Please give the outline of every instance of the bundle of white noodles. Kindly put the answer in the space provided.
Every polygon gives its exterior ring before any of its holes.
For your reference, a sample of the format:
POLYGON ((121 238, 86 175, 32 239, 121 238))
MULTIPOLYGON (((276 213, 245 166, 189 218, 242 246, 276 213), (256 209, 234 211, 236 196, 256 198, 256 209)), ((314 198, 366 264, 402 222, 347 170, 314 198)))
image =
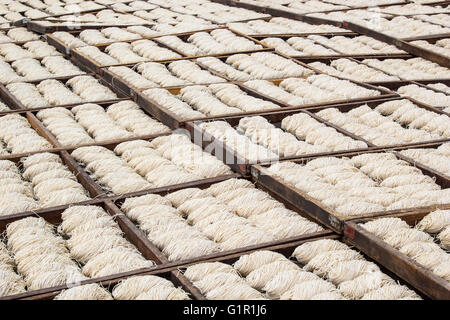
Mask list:
POLYGON ((277 51, 283 54, 294 57, 303 56, 321 56, 340 55, 335 51, 315 43, 311 39, 296 37, 292 37, 286 40, 286 41, 281 38, 273 37, 263 39, 261 42, 269 47, 273 47, 277 51))
POLYGON ((23 46, 26 49, 32 52, 36 58, 43 58, 51 56, 62 56, 62 54, 57 51, 56 48, 46 43, 41 40, 35 40, 37 41, 32 41, 24 43, 23 46))
POLYGON ((108 88, 100 84, 98 80, 91 76, 77 76, 67 81, 65 86, 62 82, 55 80, 45 80, 36 85, 29 83, 12 83, 7 85, 7 89, 27 108, 43 107, 51 105, 61 105, 82 103, 88 101, 99 101, 117 99, 117 95, 108 88))
POLYGON ((74 206, 65 210, 62 214, 62 222, 58 228, 58 232, 68 238, 66 244, 70 251, 70 256, 83 265, 82 270, 84 275, 92 278, 105 276, 124 272, 142 268, 148 268, 154 265, 154 261, 146 260, 136 248, 122 236, 122 232, 118 225, 111 216, 106 213, 101 207, 93 206, 74 206))
MULTIPOLYGON (((418 15, 415 17, 426 22, 429 22, 433 24, 436 24, 448 27, 450 27, 450 23, 448 21, 448 15, 445 13, 440 13, 442 14, 424 15, 418 15)), ((441 41, 446 39, 443 39, 436 42, 436 43, 441 41)), ((426 0, 429 2, 431 2, 431 0, 426 0)))
POLYGON ((110 105, 107 109, 107 115, 112 118, 115 122, 123 128, 131 132, 137 136, 153 135, 162 134, 170 132, 169 128, 146 114, 141 110, 137 104, 131 101, 123 101, 110 105))
POLYGON ((423 103, 433 106, 437 107, 448 106, 450 105, 450 96, 442 92, 438 92, 413 84, 409 85, 403 86, 397 90, 398 93, 412 98, 423 103))
POLYGON ((248 51, 260 49, 263 47, 262 46, 254 43, 254 42, 246 38, 237 35, 229 30, 223 29, 217 29, 209 33, 207 32, 198 32, 193 34, 187 39, 187 43, 183 42, 179 37, 166 37, 163 41, 168 41, 167 44, 187 55, 193 56, 198 55, 215 54, 242 51, 248 51))
POLYGON ((200 128, 204 130, 208 134, 212 136, 216 139, 226 144, 230 148, 239 152, 239 155, 253 163, 260 161, 274 160, 278 158, 277 154, 263 146, 253 142, 250 138, 239 133, 226 121, 215 121, 211 122, 207 122, 199 124, 200 128))
POLYGON ((147 61, 169 60, 174 59, 181 58, 181 55, 174 52, 169 49, 160 47, 154 42, 150 40, 140 40, 130 43, 114 43, 110 45, 105 48, 105 52, 115 59, 120 63, 129 64, 147 61))
POLYGON ((424 6, 419 2, 427 2, 422 0, 423 1, 418 1, 419 3, 407 3, 409 4, 401 5, 389 6, 385 8, 381 8, 380 11, 386 13, 390 14, 403 15, 407 15, 430 14, 435 14, 444 12, 442 7, 424 6))
POLYGON ((314 104, 326 101, 332 101, 354 99, 366 97, 380 96, 380 92, 364 88, 349 81, 338 79, 324 74, 311 76, 305 79, 292 78, 286 79, 280 82, 279 86, 269 81, 260 80, 248 81, 243 84, 258 92, 279 100, 293 106, 298 106, 310 104, 314 104))
POLYGON ((42 110, 37 113, 37 116, 62 145, 76 146, 77 145, 110 140, 129 138, 137 136, 154 135, 166 133, 170 132, 169 128, 145 114, 133 101, 123 101, 118 103, 110 105, 107 110, 95 104, 86 104, 75 107, 70 110, 65 108, 54 108, 42 110))
POLYGON ((56 77, 65 77, 79 75, 86 73, 82 71, 70 61, 66 59, 61 56, 47 56, 42 59, 42 64, 56 77))
POLYGON ((148 238, 168 257, 169 261, 174 261, 187 259, 210 254, 220 251, 219 246, 213 241, 209 240, 206 236, 189 224, 182 218, 181 213, 171 206, 170 201, 158 195, 149 194, 141 197, 125 199, 122 209, 130 219, 138 223, 140 228, 148 234, 148 238))
POLYGON ((152 183, 157 186, 168 185, 167 182, 171 181, 174 182, 179 179, 185 182, 195 177, 201 179, 215 177, 232 173, 230 168, 213 156, 203 151, 202 148, 192 143, 187 136, 179 134, 173 134, 173 135, 158 137, 148 144, 143 141, 127 142, 121 144, 116 147, 115 152, 120 155, 138 172, 143 175, 152 183), (173 171, 174 175, 170 177, 171 175, 164 176, 159 168, 164 168, 168 172, 173 171), (179 176, 175 178, 176 171, 179 176))
MULTIPOLYGON (((384 19, 386 18, 377 19, 376 25, 371 23, 371 28, 377 31, 387 34, 391 36, 400 38, 415 37, 430 35, 444 34, 450 32, 450 27, 446 27, 423 21, 414 18, 412 17, 398 16, 392 19, 384 19)), ((365 20, 365 24, 369 23, 365 20)))
POLYGON ((116 285, 112 291, 112 294, 115 300, 188 300, 190 299, 187 293, 182 288, 176 288, 172 282, 161 277, 151 275, 146 276, 134 276, 121 281, 118 285, 116 285))
POLYGON ((414 160, 438 171, 443 173, 448 176, 450 176, 450 142, 442 145, 436 149, 412 149, 401 151, 400 153, 414 160))
MULTIPOLYGON (((307 77, 313 74, 314 72, 292 61, 275 54, 267 52, 256 52, 258 53, 246 54, 237 54, 229 56, 224 63, 216 58, 199 58, 198 61, 206 65, 217 72, 224 73, 220 70, 231 68, 242 72, 248 75, 250 79, 278 79, 290 77, 307 77)), ((230 73, 225 71, 227 76, 233 76, 230 73)), ((233 80, 242 80, 240 76, 239 79, 231 78, 233 80)))
POLYGON ((69 169, 63 164, 60 158, 57 154, 45 153, 40 153, 21 159, 24 171, 22 175, 26 180, 30 181, 33 187, 34 195, 43 207, 49 207, 72 203, 82 202, 90 199, 86 191, 69 169))
POLYGON ((300 113, 284 118, 281 122, 281 129, 277 128, 266 119, 259 116, 242 118, 239 123, 237 129, 240 130, 253 141, 266 147, 282 156, 291 156, 309 154, 330 151, 358 149, 367 147, 366 143, 360 141, 356 141, 349 137, 345 136, 334 129, 323 124, 306 114, 300 113))
POLYGON ((168 64, 167 67, 162 64, 152 63, 148 63, 140 64, 137 69, 145 78, 154 82, 163 87, 180 86, 187 84, 197 84, 220 83, 226 82, 226 80, 214 75, 209 72, 200 68, 195 62, 186 60, 178 60, 168 64))
POLYGON ((52 36, 63 43, 63 44, 72 49, 77 48, 79 48, 87 45, 86 43, 68 32, 63 32, 60 31, 52 33, 52 36))
POLYGON ((26 284, 22 277, 15 272, 16 265, 9 251, 6 247, 4 243, 0 241, 0 297, 18 294, 22 293, 26 291, 26 284))
POLYGON ((119 11, 126 12, 131 12, 135 11, 139 9, 144 10, 152 10, 157 8, 159 7, 155 5, 144 1, 134 1, 127 4, 120 2, 116 3, 115 1, 111 6, 112 8, 119 11))
POLYGON ((9 13, 3 16, 3 18, 7 21, 11 22, 11 24, 8 24, 7 27, 11 27, 13 22, 19 21, 26 18, 23 15, 18 12, 9 12, 9 13))
POLYGON ((288 4, 286 5, 288 6, 282 6, 288 11, 298 13, 305 13, 321 11, 325 11, 345 9, 349 7, 343 5, 339 5, 331 3, 325 3, 321 1, 311 0, 313 1, 297 2, 293 1, 288 4))
POLYGON ((186 259, 216 252, 222 250, 230 250, 255 244, 322 231, 321 227, 307 220, 296 213, 287 209, 281 204, 262 191, 255 189, 251 183, 245 180, 232 179, 224 182, 218 183, 205 190, 190 188, 171 193, 164 198, 157 195, 148 195, 136 198, 126 199, 121 208, 129 218, 139 224, 140 228, 147 232, 149 239, 167 255, 171 261, 186 259))
POLYGON ((72 260, 70 255, 66 247, 66 241, 55 233, 54 227, 42 218, 28 217, 9 224, 6 231, 8 243, 8 247, 14 256, 14 260, 16 264, 18 273, 24 277, 28 290, 35 290, 78 282, 86 279, 76 262, 72 260))
MULTIPOLYGON (((84 74, 84 72, 67 60, 60 56, 51 56, 43 58, 41 61, 35 59, 27 58, 14 61, 11 65, 14 68, 18 75, 17 80, 18 81, 23 77, 24 80, 30 81, 34 81, 47 78, 72 76, 84 74)), ((14 82, 12 80, 6 82, 14 82)))
POLYGON ((105 36, 101 31, 97 30, 93 30, 89 29, 90 30, 85 30, 81 32, 80 32, 79 36, 80 40, 90 45, 100 45, 107 44, 113 42, 113 41, 105 36))
POLYGON ((431 141, 450 137, 450 117, 446 115, 436 113, 417 106, 408 100, 404 99, 391 101, 380 104, 374 110, 367 105, 363 105, 348 112, 342 112, 336 108, 327 108, 317 113, 321 118, 334 124, 378 146, 383 146, 431 141))
POLYGON ((434 180, 406 162, 398 159, 392 153, 375 153, 356 156, 350 159, 346 158, 325 157, 314 159, 304 166, 290 162, 273 164, 268 170, 308 196, 319 201, 325 206, 334 210, 343 216, 355 216, 367 213, 427 206, 447 203, 450 189, 442 189, 434 180))
MULTIPOLYGON (((427 216, 422 219, 416 227, 420 230, 432 234, 436 234, 439 241, 440 246, 445 250, 449 250, 450 246, 450 210, 437 210, 427 215, 427 216)), ((447 275, 443 278, 449 279, 448 272, 448 263, 446 269, 447 275)), ((441 272, 444 272, 443 266, 441 272)))
POLYGON ((74 116, 70 110, 62 107, 58 107, 56 108, 47 109, 39 111, 36 115, 61 144, 69 146, 92 143, 95 141, 74 118, 74 116))
POLYGON ((228 23, 227 26, 234 30, 242 33, 251 35, 264 34, 288 34, 292 33, 292 30, 301 30, 305 33, 330 33, 341 32, 345 30, 334 26, 325 24, 317 25, 309 24, 305 22, 280 17, 276 17, 269 20, 270 21, 260 20, 255 20, 243 23, 228 23))
POLYGON ((6 61, 7 62, 11 62, 20 59, 30 58, 34 58, 34 53, 23 48, 19 45, 11 43, 7 43, 5 44, 1 44, 0 47, 0 54, 2 57, 1 61, 2 60, 6 61))
POLYGON ((426 232, 432 233, 445 232, 450 224, 450 211, 444 211, 438 210, 428 215, 420 221, 416 228, 411 227, 404 221, 398 218, 384 218, 368 222, 360 225, 365 229, 396 249, 405 254, 420 265, 446 280, 450 282, 450 255, 444 250, 448 248, 447 243, 441 241, 442 248, 434 242, 434 238, 426 232))
POLYGON ((32 187, 29 182, 24 181, 21 176, 18 168, 15 163, 7 160, 0 160, 0 215, 7 215, 20 212, 24 212, 34 210, 39 208, 39 204, 33 197, 33 192, 32 187))
POLYGON ((327 47, 335 50, 340 53, 354 55, 361 54, 359 55, 382 54, 400 54, 405 52, 397 48, 396 47, 367 36, 348 37, 342 36, 336 36, 329 38, 323 36, 317 35, 312 35, 307 38, 314 41, 327 47))
MULTIPOLYGON (((8 37, 4 31, 0 31, 0 44, 11 42, 15 41, 14 40, 8 37)), ((2 20, 0 17, 0 24, 2 20)))
POLYGON ((182 13, 191 15, 195 15, 202 18, 212 21, 219 24, 224 24, 229 22, 246 20, 249 19, 260 19, 270 17, 270 15, 256 12, 254 11, 242 8, 232 7, 216 3, 196 3, 185 7, 178 5, 180 4, 171 7, 171 10, 182 13))
POLYGON ((12 68, 10 64, 0 59, 0 83, 5 84, 11 84, 9 83, 24 81, 24 78, 17 74, 15 70, 12 68))
POLYGON ((231 173, 230 169, 216 158, 202 151, 200 147, 192 144, 188 138, 182 135, 173 135, 156 138, 151 142, 140 140, 121 143, 115 149, 115 153, 103 147, 82 147, 71 153, 77 160, 86 166, 86 170, 106 188, 116 194, 128 193, 141 190, 177 184, 231 173))
POLYGON ((109 100, 118 99, 117 95, 113 92, 107 87, 103 85, 95 78, 91 76, 79 76, 71 79, 67 81, 67 85, 71 87, 74 93, 78 95, 85 101, 96 101, 109 100))
POLYGON ((443 83, 435 83, 434 84, 430 84, 426 85, 428 86, 435 89, 443 92, 447 94, 450 94, 450 87, 448 86, 443 83))
POLYGON ((370 82, 393 81, 397 81, 400 79, 398 77, 389 75, 383 72, 370 67, 364 64, 344 58, 331 61, 330 65, 321 62, 317 62, 309 63, 308 65, 325 73, 329 75, 336 76, 352 80, 363 82, 370 82))
POLYGON ((178 96, 174 96, 169 92, 163 89, 151 89, 144 91, 144 94, 162 106, 174 113, 186 119, 239 113, 260 110, 270 110, 279 108, 279 106, 271 102, 251 96, 240 89, 237 85, 231 84, 214 84, 207 86, 203 86, 195 85, 182 88, 178 96))
POLYGON ((154 35, 169 34, 181 33, 190 32, 208 29, 214 28, 218 26, 209 21, 191 16, 179 16, 172 20, 173 25, 166 22, 170 19, 158 19, 162 22, 153 26, 154 31, 154 35), (183 20, 183 17, 186 17, 190 19, 183 20))
POLYGON ((52 148, 52 145, 44 138, 37 133, 31 126, 26 118, 18 114, 10 114, 0 117, 0 141, 6 145, 6 149, 10 151, 12 154, 16 154, 44 150, 52 148))
MULTIPOLYGON (((439 41, 434 44, 432 44, 424 40, 420 40, 418 41, 414 41, 410 44, 415 45, 427 50, 431 51, 446 57, 450 57, 450 49, 448 44, 439 41)), ((445 40, 447 39, 442 39, 445 40)))
POLYGON ((373 59, 367 59, 362 61, 363 63, 380 70, 388 74, 396 76, 403 80, 410 80, 417 79, 415 80, 430 79, 438 79, 447 78, 449 74, 448 68, 443 67, 433 62, 418 57, 405 60, 401 59, 387 59, 383 60, 373 59))
POLYGON ((232 266, 219 262, 215 262, 211 263, 202 263, 190 266, 185 270, 185 275, 205 296, 208 300, 243 300, 264 299, 263 294, 250 286, 238 273, 232 266))
POLYGON ((374 264, 365 260, 358 252, 350 249, 347 245, 335 240, 320 240, 306 243, 296 248, 293 255, 304 267, 302 268, 288 259, 280 253, 268 251, 257 251, 240 257, 232 266, 219 262, 195 264, 187 268, 184 275, 209 299, 260 299, 264 298, 288 300, 302 300, 385 299, 421 299, 416 293, 404 286, 399 285, 385 274, 374 264))
POLYGON ((91 58, 101 65, 105 66, 108 65, 113 65, 118 64, 120 63, 116 59, 100 50, 98 47, 92 46, 83 46, 85 47, 81 47, 77 48, 77 52, 79 52, 84 55, 90 58, 91 58))
POLYGON ((103 186, 108 191, 110 191, 115 194, 123 194, 148 189, 152 187, 144 178, 137 173, 112 151, 103 147, 93 146, 91 147, 82 147, 77 149, 72 152, 72 156, 79 162, 86 166, 86 171, 103 186))
POLYGON ((95 283, 89 284, 75 287, 65 290, 64 290, 55 297, 54 300, 113 300, 113 298, 109 292, 99 285, 95 283))
POLYGON ((39 40, 40 36, 39 34, 29 31, 24 27, 20 27, 18 28, 14 28, 10 30, 7 32, 7 36, 12 39, 16 42, 24 42, 36 40, 39 40))
POLYGON ((405 286, 399 285, 392 279, 381 271, 377 265, 368 261, 360 254, 343 243, 336 240, 326 239, 308 242, 297 247, 292 255, 296 258, 298 262, 304 265, 303 270, 312 272, 317 275, 327 279, 337 286, 340 293, 347 298, 351 299, 374 300, 382 299, 395 300, 410 300, 421 299, 416 293, 405 286))

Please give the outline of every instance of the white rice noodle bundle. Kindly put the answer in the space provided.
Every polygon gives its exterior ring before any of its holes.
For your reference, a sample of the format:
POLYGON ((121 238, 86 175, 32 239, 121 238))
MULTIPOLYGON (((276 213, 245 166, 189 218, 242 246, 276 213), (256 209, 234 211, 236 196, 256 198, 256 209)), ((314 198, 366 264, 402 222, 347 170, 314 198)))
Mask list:
POLYGON ((139 295, 150 290, 155 287, 164 287, 173 288, 174 286, 172 282, 161 277, 149 275, 150 276, 137 276, 131 277, 121 281, 120 283, 116 285, 112 291, 112 294, 115 300, 132 300, 136 299, 139 295))
POLYGON ((233 267, 237 270, 244 276, 246 276, 255 270, 264 265, 266 265, 276 261, 284 261, 288 260, 281 254, 275 252, 269 251, 257 251, 247 255, 242 256, 234 263, 233 267))
POLYGON ((49 149, 53 146, 48 141, 37 133, 31 126, 29 122, 25 118, 18 114, 10 114, 0 118, 0 142, 4 142, 7 149, 13 154, 30 152, 49 149))
POLYGON ((52 226, 43 219, 39 218, 29 217, 10 224, 7 229, 8 245, 14 255, 17 266, 17 270, 24 276, 28 290, 34 290, 72 283, 87 279, 82 274, 77 264, 72 260, 65 246, 64 240, 55 234, 52 226), (45 246, 35 247, 34 243, 45 243, 45 246))
POLYGON ((286 259, 281 261, 275 261, 268 264, 263 265, 249 273, 246 277, 246 281, 254 288, 258 290, 262 290, 267 284, 277 273, 290 270, 300 270, 300 268, 294 263, 286 259))
POLYGON ((210 274, 217 273, 228 273, 237 274, 237 270, 231 266, 227 264, 219 262, 210 262, 206 263, 201 263, 193 265, 189 267, 185 270, 184 274, 191 282, 195 282, 200 280, 204 277, 210 274))
POLYGON ((305 243, 296 248, 292 255, 294 257, 302 264, 307 264, 312 259, 320 253, 325 252, 336 250, 349 250, 348 246, 341 242, 336 240, 326 239, 322 240, 319 240, 305 243))
POLYGON ((450 226, 450 210, 436 210, 426 216, 418 223, 416 227, 420 230, 425 232, 434 234, 439 233, 445 229, 446 227, 450 226))
POLYGON ((142 268, 148 268, 154 265, 153 261, 146 260, 134 246, 122 237, 120 233, 106 231, 111 228, 118 228, 112 217, 111 217, 99 207, 93 206, 85 206, 74 209, 70 208, 62 213, 63 223, 67 221, 65 225, 60 228, 64 235, 69 236, 70 252, 71 256, 84 264, 82 271, 86 275, 92 277, 100 277, 142 268), (70 222, 74 223, 80 221, 82 213, 89 218, 79 223, 73 230, 69 230, 70 222), (90 234, 89 239, 83 239, 83 234, 90 234))
POLYGON ((12 295, 22 293, 26 291, 26 284, 24 280, 14 271, 15 263, 5 245, 0 241, 0 271, 1 275, 0 280, 0 297, 12 295))
POLYGON ((190 300, 189 296, 185 291, 180 288, 168 287, 154 287, 136 297, 136 300, 190 300))
POLYGON ((63 291, 54 298, 54 300, 114 300, 110 293, 99 285, 94 283, 93 284, 89 284, 71 288, 63 291))
POLYGON ((35 194, 43 206, 47 207, 79 202, 86 201, 90 199, 81 184, 78 183, 76 178, 62 162, 58 155, 47 153, 40 153, 21 159, 25 169, 23 173, 23 177, 31 181, 33 185, 35 194), (42 179, 42 174, 46 175, 47 179, 42 179))
POLYGON ((407 287, 396 284, 386 285, 378 289, 373 290, 365 294, 362 298, 362 300, 401 300, 399 299, 406 300, 421 300, 420 296, 418 296, 415 292, 411 290, 407 287))

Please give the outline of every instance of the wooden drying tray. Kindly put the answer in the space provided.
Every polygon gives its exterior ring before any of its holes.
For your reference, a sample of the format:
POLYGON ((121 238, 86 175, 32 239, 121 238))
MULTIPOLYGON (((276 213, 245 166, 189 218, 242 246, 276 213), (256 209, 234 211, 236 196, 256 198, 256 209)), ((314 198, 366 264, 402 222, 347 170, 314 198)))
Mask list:
MULTIPOLYGON (((304 63, 320 62, 330 66, 333 60, 344 58, 372 69, 376 70, 390 76, 400 77, 398 75, 391 73, 385 71, 377 67, 368 65, 361 62, 366 59, 376 59, 378 60, 395 59, 403 60, 413 58, 412 55, 403 56, 405 55, 380 55, 371 57, 367 56, 340 57, 336 56, 322 57, 307 57, 295 58, 295 59, 304 63)), ((403 85, 404 83, 415 82, 422 82, 429 81, 442 82, 446 83, 450 80, 450 76, 448 79, 401 79, 397 80, 377 81, 372 81, 368 82, 360 80, 359 81, 360 82, 369 84, 373 86, 381 87, 385 87, 389 88, 403 85)), ((350 79, 343 76, 338 77, 348 80, 357 81, 359 80, 350 79)), ((317 72, 319 73, 328 74, 321 71, 317 69, 317 72)), ((314 69, 314 67, 309 67, 314 69)))
MULTIPOLYGON (((398 158, 399 158, 408 162, 413 165, 419 164, 418 165, 423 168, 424 168, 440 179, 443 183, 445 187, 446 188, 450 188, 450 176, 443 172, 441 172, 423 163, 419 160, 416 160, 410 157, 404 155, 399 152, 396 153, 396 154, 398 158)), ((395 151, 400 151, 410 149, 416 149, 421 148, 430 149, 434 149, 442 145, 444 143, 439 143, 435 144, 428 144, 421 146, 416 146, 409 148, 401 148, 395 151)))
MULTIPOLYGON (((220 119, 224 117, 229 116, 229 114, 226 114, 214 116, 208 116, 196 118, 184 119, 178 115, 172 112, 163 106, 157 103, 142 93, 135 91, 133 89, 133 94, 136 98, 136 102, 145 110, 163 123, 174 129, 182 128, 186 127, 186 123, 192 121, 203 120, 220 119)), ((270 101, 276 103, 273 99, 268 99, 260 94, 252 91, 249 91, 239 83, 235 82, 231 82, 230 84, 234 84, 240 87, 241 90, 254 97, 270 101)), ((174 95, 178 95, 182 87, 176 87, 172 88, 164 88, 174 95)), ((251 115, 254 114, 258 114, 262 111, 253 111, 255 112, 242 113, 238 113, 241 114, 251 115)), ((271 110, 272 111, 280 111, 279 107, 271 110)))
MULTIPOLYGON (((235 6, 244 8, 259 12, 267 13, 273 16, 286 18, 306 22, 312 24, 328 24, 343 28, 344 28, 343 21, 338 21, 315 17, 310 15, 310 14, 349 11, 357 9, 366 9, 374 7, 385 7, 395 5, 407 4, 408 2, 400 1, 393 3, 388 3, 379 5, 357 6, 348 6, 348 8, 335 9, 325 10, 314 12, 296 13, 289 11, 251 4, 247 3, 243 3, 238 1, 232 1, 235 6)), ((330 3, 330 4, 338 5, 334 3, 330 3)))
POLYGON ((116 27, 138 25, 148 26, 155 25, 151 23, 133 24, 113 24, 105 22, 99 21, 70 21, 63 18, 67 16, 91 14, 95 15, 101 11, 108 10, 113 11, 119 14, 125 15, 126 13, 119 12, 111 9, 103 5, 104 8, 92 10, 85 10, 80 12, 60 14, 56 15, 52 15, 45 17, 37 19, 28 19, 26 24, 28 29, 31 31, 42 34, 58 31, 70 31, 78 29, 93 29, 109 27, 116 27), (41 22, 49 22, 53 25, 46 25, 41 22), (72 23, 69 25, 65 23, 72 23), (59 25, 56 23, 62 23, 59 25))
MULTIPOLYGON (((236 116, 227 116, 222 118, 212 119, 201 121, 190 122, 186 123, 186 128, 189 132, 194 143, 197 144, 233 168, 233 170, 242 174, 242 175, 249 176, 251 172, 251 167, 256 164, 270 162, 300 159, 321 156, 330 156, 338 154, 354 152, 364 152, 362 151, 373 149, 374 145, 369 142, 346 131, 328 122, 305 110, 298 109, 296 110, 278 110, 279 111, 269 112, 263 112, 250 115, 248 114, 236 116), (216 138, 200 127, 200 124, 215 120, 228 122, 232 127, 236 127, 241 119, 250 116, 258 116, 263 117, 279 128, 282 119, 299 113, 304 113, 329 127, 333 128, 340 133, 355 140, 364 141, 368 146, 368 148, 359 149, 324 152, 313 154, 308 154, 300 156, 293 156, 285 157, 281 156, 275 159, 267 159, 254 162, 248 160, 237 150, 216 138)), ((386 102, 391 100, 382 100, 386 102)))
MULTIPOLYGON (((149 245, 148 241, 145 237, 127 217, 120 212, 118 212, 112 202, 106 201, 94 205, 104 208, 106 212, 110 214, 117 223, 122 231, 126 239, 135 246, 146 259, 154 261, 158 265, 164 264, 158 255, 158 254, 151 245, 149 245)), ((61 215, 64 210, 49 211, 40 215, 40 216, 50 223, 57 225, 59 225, 62 221, 61 215)), ((51 287, 43 290, 32 291, 15 296, 15 298, 23 298, 30 297, 36 294, 51 291, 51 287)), ((3 226, 2 232, 4 231, 7 224, 14 221, 6 220, 3 217, 1 225, 3 226)), ((59 287, 57 288, 67 288, 67 284, 59 287)), ((152 269, 154 268, 146 268, 145 270, 152 269)))
MULTIPOLYGON (((262 185, 266 188, 272 190, 279 195, 298 208, 307 212, 310 216, 314 217, 333 230, 341 234, 343 233, 345 222, 352 220, 381 217, 393 214, 402 214, 423 209, 428 210, 434 210, 440 208, 450 208, 450 204, 434 205, 421 208, 411 208, 363 214, 356 216, 344 216, 333 209, 325 205, 320 201, 312 198, 305 192, 289 184, 282 179, 275 176, 268 170, 269 164, 253 165, 251 171, 254 181, 258 184, 262 185)), ((410 164, 421 170, 423 174, 436 178, 436 183, 445 188, 450 182, 441 176, 437 176, 419 164, 410 164)), ((334 157, 350 157, 362 154, 375 153, 383 152, 379 149, 377 150, 368 150, 364 152, 349 153, 345 153, 338 155, 334 155, 334 157)), ((293 160, 291 162, 303 164, 319 157, 312 157, 307 159, 293 160)), ((384 150, 388 152, 391 150, 384 150)))
MULTIPOLYGON (((438 89, 436 89, 427 85, 437 83, 443 83, 450 86, 450 78, 445 80, 436 80, 412 81, 406 80, 394 82, 389 82, 381 83, 377 84, 382 87, 386 88, 390 90, 395 94, 397 94, 397 90, 401 87, 409 85, 416 85, 425 89, 433 91, 437 93, 442 93, 446 95, 448 94, 438 89)), ((413 102, 414 104, 424 106, 428 108, 437 109, 441 110, 443 114, 447 114, 450 115, 444 111, 440 109, 447 106, 433 106, 427 103, 418 100, 412 97, 405 95, 405 99, 406 98, 413 102)))
MULTIPOLYGON (((174 261, 170 262, 165 255, 161 251, 161 255, 165 257, 167 263, 175 266, 189 263, 192 261, 199 261, 207 259, 222 257, 239 252, 245 252, 257 248, 264 248, 270 246, 293 242, 312 238, 316 238, 331 235, 332 231, 327 229, 320 221, 313 220, 304 212, 300 210, 269 190, 257 186, 257 188, 262 190, 269 194, 276 200, 284 204, 286 208, 295 211, 297 214, 322 226, 324 230, 317 232, 286 238, 239 248, 230 250, 223 251, 211 254, 183 260, 174 261)), ((232 178, 243 178, 239 175, 228 176, 227 179, 222 178, 218 180, 214 178, 210 179, 201 183, 193 184, 175 188, 170 187, 160 188, 150 192, 138 192, 131 194, 119 196, 111 199, 119 209, 127 198, 131 198, 148 194, 157 194, 163 196, 179 190, 195 187, 196 188, 205 189, 216 183, 232 178)))
MULTIPOLYGON (((0 216, 0 229, 5 228, 7 224, 20 219, 32 216, 44 216, 58 212, 60 213, 71 206, 78 205, 94 205, 102 203, 106 201, 122 201, 126 198, 142 196, 150 193, 161 194, 165 194, 179 190, 189 188, 205 186, 224 181, 229 179, 242 177, 238 174, 232 174, 183 183, 174 185, 156 188, 130 193, 119 195, 114 195, 108 196, 101 194, 99 188, 89 179, 83 174, 83 176, 77 171, 81 168, 76 165, 76 161, 66 152, 63 157, 64 151, 49 151, 52 153, 58 154, 68 168, 77 178, 79 183, 83 185, 91 194, 92 200, 89 200, 77 203, 73 203, 52 207, 44 208, 32 211, 20 212, 10 215, 0 216), (97 196, 93 196, 93 194, 100 194, 97 196)), ((17 163, 21 160, 19 157, 9 160, 17 163)))
POLYGON ((377 31, 368 28, 364 26, 349 22, 344 22, 344 27, 345 27, 354 31, 371 37, 384 42, 394 45, 399 48, 414 55, 418 56, 436 63, 447 68, 450 64, 450 59, 434 52, 412 45, 408 42, 416 40, 438 39, 450 36, 449 34, 439 35, 424 36, 411 38, 399 39, 377 31))
MULTIPOLYGON (((434 274, 434 273, 418 264, 415 261, 388 244, 373 234, 364 229, 359 223, 371 220, 366 219, 364 220, 346 221, 344 228, 345 241, 353 245, 373 259, 384 266, 403 280, 409 283, 431 299, 442 300, 450 300, 450 283, 434 274)), ((395 217, 406 221, 409 225, 413 226, 432 210, 416 210, 409 213, 389 215, 385 217, 395 217)))
MULTIPOLYGON (((325 106, 309 108, 307 110, 312 113, 315 114, 325 109, 333 107, 337 109, 342 112, 347 112, 360 106, 364 104, 373 109, 387 101, 379 100, 373 100, 365 102, 342 104, 331 106, 325 106)), ((382 150, 384 149, 391 150, 398 147, 410 147, 418 145, 422 145, 426 143, 438 143, 450 141, 450 139, 444 138, 436 140, 418 142, 406 143, 400 143, 396 145, 387 145, 383 146, 372 144, 374 143, 369 142, 371 146, 375 147, 378 149, 382 150)), ((446 113, 439 109, 422 103, 414 100, 408 97, 395 97, 390 99, 390 101, 399 100, 408 100, 410 101, 419 107, 438 114, 441 115, 446 115, 446 113)))
MULTIPOLYGON (((197 121, 201 120, 204 121, 208 120, 219 119, 230 116, 230 114, 200 117, 196 118, 184 119, 154 101, 142 93, 143 90, 138 89, 113 75, 110 71, 104 71, 104 78, 110 83, 114 83, 114 85, 119 87, 121 91, 129 93, 138 104, 150 114, 163 123, 174 129, 179 128, 184 128, 187 122, 197 121)), ((259 92, 245 85, 245 83, 234 81, 228 81, 228 83, 237 85, 243 91, 249 95, 257 98, 272 102, 280 106, 285 110, 296 110, 302 108, 310 108, 319 106, 344 103, 348 103, 356 101, 364 102, 369 100, 395 97, 397 94, 385 89, 381 89, 371 85, 352 81, 360 86, 381 92, 380 96, 345 100, 328 101, 312 104, 297 106, 293 106, 259 92)), ((280 111, 279 107, 269 110, 262 110, 250 112, 243 112, 234 115, 257 115, 261 113, 274 112, 280 111)), ((182 87, 170 87, 164 88, 174 95, 178 95, 181 89, 193 85, 192 84, 182 87)), ((277 85, 283 80, 281 79, 267 80, 277 85)), ((215 72, 214 71, 207 69, 211 72, 215 72)))
POLYGON ((150 23, 146 24, 112 24, 97 22, 75 22, 70 25, 64 24, 69 21, 49 21, 53 23, 61 22, 61 24, 45 25, 41 23, 43 20, 33 20, 28 23, 27 26, 29 30, 43 35, 49 33, 57 32, 59 31, 70 32, 74 30, 100 29, 110 27, 116 27, 123 28, 121 27, 140 26, 150 27, 155 24, 150 23))

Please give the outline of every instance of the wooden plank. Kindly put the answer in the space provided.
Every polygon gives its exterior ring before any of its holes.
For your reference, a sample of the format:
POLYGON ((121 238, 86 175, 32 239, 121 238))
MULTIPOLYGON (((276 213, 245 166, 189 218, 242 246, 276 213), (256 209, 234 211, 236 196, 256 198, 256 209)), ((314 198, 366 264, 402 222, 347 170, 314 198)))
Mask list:
MULTIPOLYGON (((442 209, 446 209, 450 208, 450 204, 436 204, 419 208, 410 208, 377 212, 363 214, 356 216, 345 216, 326 206, 322 202, 312 198, 306 193, 289 184, 282 179, 275 176, 267 170, 268 164, 254 165, 251 170, 253 180, 257 183, 274 192, 299 209, 304 211, 311 217, 319 221, 336 232, 341 234, 343 233, 346 221, 357 220, 368 218, 383 217, 398 214, 404 214, 409 212, 442 209)), ((436 183, 445 188, 449 181, 442 180, 441 177, 436 177, 436 183)), ((416 167, 421 170, 423 174, 435 177, 432 172, 427 171, 427 169, 416 164, 416 167)), ((335 157, 350 157, 361 154, 361 153, 345 153, 347 154, 335 155, 335 157)), ((305 163, 317 157, 313 157, 309 159, 292 160, 297 163, 305 163)), ((380 150, 369 150, 362 153, 368 153, 384 152, 380 150)))

